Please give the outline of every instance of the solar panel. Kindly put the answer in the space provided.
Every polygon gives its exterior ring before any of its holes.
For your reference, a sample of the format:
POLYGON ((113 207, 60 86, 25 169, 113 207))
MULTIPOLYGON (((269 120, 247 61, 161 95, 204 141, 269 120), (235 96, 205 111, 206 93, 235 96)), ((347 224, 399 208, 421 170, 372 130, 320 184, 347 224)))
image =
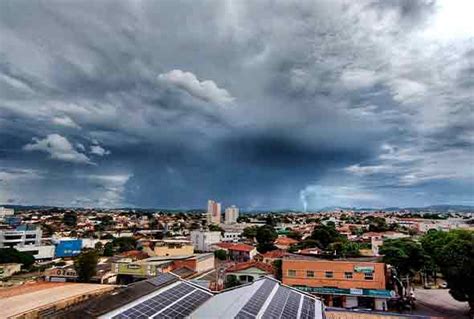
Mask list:
POLYGON ((315 317, 315 302, 314 300, 307 297, 304 297, 303 302, 300 318, 303 319, 311 319, 315 317))
POLYGON ((255 318, 258 313, 276 284, 274 281, 268 280, 264 280, 263 284, 259 288, 253 295, 250 299, 244 306, 237 315, 236 318, 242 319, 245 318, 255 318))
POLYGON ((212 295, 204 292, 200 290, 195 290, 194 292, 182 299, 177 302, 171 306, 155 317, 156 318, 184 318, 189 315, 202 304, 212 296, 212 295))
POLYGON ((262 317, 264 319, 279 318, 282 314, 284 308, 289 295, 290 290, 281 286, 280 286, 277 291, 276 293, 271 300, 270 304, 269 305, 265 311, 262 317))
POLYGON ((173 282, 178 280, 179 279, 175 276, 169 273, 163 273, 147 281, 156 286, 161 286, 165 284, 173 282))
POLYGON ((301 296, 301 295, 293 291, 291 291, 288 298, 283 311, 281 318, 287 318, 296 317, 299 307, 301 296))
POLYGON ((113 317, 118 319, 125 318, 147 318, 152 316, 158 313, 164 308, 169 305, 196 289, 192 286, 187 284, 182 283, 165 291, 136 305, 113 317))

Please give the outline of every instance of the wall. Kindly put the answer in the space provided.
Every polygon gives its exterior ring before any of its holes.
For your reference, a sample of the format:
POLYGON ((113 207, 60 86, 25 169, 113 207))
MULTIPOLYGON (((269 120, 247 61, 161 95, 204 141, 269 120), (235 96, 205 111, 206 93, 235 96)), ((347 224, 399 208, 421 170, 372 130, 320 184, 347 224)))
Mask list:
POLYGON ((294 260, 284 259, 282 264, 283 274, 283 283, 291 286, 296 285, 300 285, 312 287, 333 287, 350 289, 351 288, 380 289, 385 289, 386 284, 385 271, 385 266, 383 263, 363 262, 341 261, 309 260, 294 260), (364 280, 364 273, 354 271, 356 267, 374 267, 373 280, 364 280), (308 278, 306 272, 308 270, 315 272, 315 278, 308 278), (333 271, 333 278, 325 278, 325 271, 333 271), (345 279, 345 272, 352 272, 353 279, 345 279), (288 276, 288 270, 296 270, 296 276, 292 277, 288 276))
POLYGON ((161 257, 170 256, 183 256, 192 255, 194 251, 194 247, 191 245, 184 244, 180 245, 175 245, 159 246, 155 246, 153 252, 155 256, 163 256, 161 257))

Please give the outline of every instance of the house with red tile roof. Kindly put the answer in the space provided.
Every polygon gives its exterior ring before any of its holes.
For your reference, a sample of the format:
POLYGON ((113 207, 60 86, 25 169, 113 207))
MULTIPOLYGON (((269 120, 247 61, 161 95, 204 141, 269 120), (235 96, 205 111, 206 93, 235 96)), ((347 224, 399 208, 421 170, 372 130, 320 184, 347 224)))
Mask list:
POLYGON ((274 276, 274 270, 273 266, 259 261, 252 260, 247 262, 239 263, 231 266, 225 270, 225 282, 233 281, 237 281, 242 284, 252 282, 262 277, 267 276, 274 276))
POLYGON ((247 244, 239 243, 220 242, 213 245, 216 250, 221 249, 227 251, 229 258, 235 261, 247 261, 253 259, 257 253, 256 247, 247 244))
POLYGON ((292 245, 297 243, 300 241, 287 237, 280 237, 276 239, 274 243, 277 248, 286 250, 287 249, 292 245))

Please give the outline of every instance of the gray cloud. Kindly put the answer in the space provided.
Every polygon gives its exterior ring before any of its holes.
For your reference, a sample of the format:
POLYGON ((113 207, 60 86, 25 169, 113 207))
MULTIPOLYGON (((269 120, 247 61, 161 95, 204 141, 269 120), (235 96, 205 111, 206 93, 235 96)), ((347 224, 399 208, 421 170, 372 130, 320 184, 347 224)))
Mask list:
POLYGON ((11 172, 30 170, 41 172, 26 194, 21 194, 22 179, 10 177, 8 188, 2 183, 0 191, 23 201, 42 200, 33 194, 63 183, 70 186, 71 194, 57 188, 58 198, 42 196, 49 203, 102 205, 199 206, 210 196, 249 207, 301 207, 300 193, 307 194, 309 207, 333 204, 418 204, 430 199, 438 200, 463 201, 472 196, 473 118, 473 46, 468 8, 460 9, 449 1, 304 1, 297 3, 266 1, 246 2, 224 1, 205 1, 198 4, 177 1, 147 2, 117 1, 113 3, 85 1, 71 3, 55 2, 45 6, 40 3, 6 2, 0 5, 0 165, 11 172), (85 176, 128 176, 119 183, 111 184, 99 179, 85 176), (103 196, 109 189, 109 202, 99 202, 93 191, 97 186, 103 196))

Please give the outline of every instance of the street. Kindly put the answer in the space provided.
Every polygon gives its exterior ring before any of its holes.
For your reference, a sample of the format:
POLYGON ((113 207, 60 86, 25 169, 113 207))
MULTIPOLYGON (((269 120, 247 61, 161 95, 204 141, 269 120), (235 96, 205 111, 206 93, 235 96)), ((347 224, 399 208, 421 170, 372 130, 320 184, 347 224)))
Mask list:
POLYGON ((467 302, 460 302, 454 299, 449 293, 449 289, 415 289, 416 303, 416 308, 413 312, 413 314, 440 316, 448 318, 468 318, 469 307, 467 302))

